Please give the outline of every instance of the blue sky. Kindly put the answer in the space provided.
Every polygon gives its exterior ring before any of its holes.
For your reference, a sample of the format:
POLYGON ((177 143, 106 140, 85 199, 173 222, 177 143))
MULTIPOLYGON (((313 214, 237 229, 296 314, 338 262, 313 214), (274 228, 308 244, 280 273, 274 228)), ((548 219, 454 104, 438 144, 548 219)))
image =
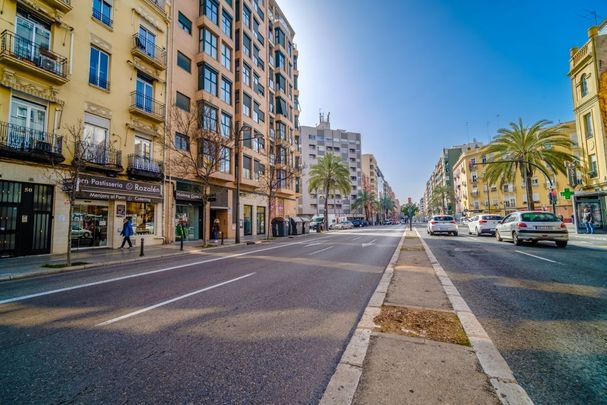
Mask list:
POLYGON ((497 129, 520 117, 528 123, 544 118, 555 122, 573 120, 570 82, 567 76, 570 47, 583 45, 587 38, 586 30, 595 23, 588 11, 596 11, 599 21, 607 17, 607 0, 493 0, 397 0, 381 2, 353 0, 278 0, 294 29, 299 52, 301 119, 302 125, 316 125, 320 109, 331 114, 332 127, 361 132, 363 136, 363 153, 374 153, 381 169, 401 201, 410 196, 417 202, 422 195, 424 186, 438 158, 441 148, 475 139, 486 142, 497 129))

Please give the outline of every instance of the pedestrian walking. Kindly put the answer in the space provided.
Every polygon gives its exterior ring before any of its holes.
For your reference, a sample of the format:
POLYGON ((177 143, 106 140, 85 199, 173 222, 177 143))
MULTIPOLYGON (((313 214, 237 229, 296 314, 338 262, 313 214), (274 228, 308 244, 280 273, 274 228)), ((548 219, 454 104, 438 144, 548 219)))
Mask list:
POLYGON ((132 243, 130 239, 130 236, 134 234, 132 227, 131 218, 130 216, 123 221, 123 226, 120 235, 123 236, 123 240, 121 245, 120 248, 124 248, 125 243, 128 242, 129 246, 129 250, 132 246, 132 243))
POLYGON ((213 224, 212 235, 215 243, 219 243, 218 242, 220 231, 220 222, 218 218, 216 218, 213 222, 213 224))
POLYGON ((583 220, 586 228, 586 233, 588 234, 592 234, 594 233, 593 222, 593 216, 590 207, 587 206, 584 210, 583 216, 583 220))

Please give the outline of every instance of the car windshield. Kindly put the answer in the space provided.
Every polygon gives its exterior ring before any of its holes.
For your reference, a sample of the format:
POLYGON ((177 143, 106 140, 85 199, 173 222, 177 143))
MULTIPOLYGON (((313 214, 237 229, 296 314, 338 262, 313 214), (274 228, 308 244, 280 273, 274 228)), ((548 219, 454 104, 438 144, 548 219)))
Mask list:
POLYGON ((486 215, 482 217, 482 218, 486 220, 501 220, 502 218, 501 216, 493 215, 486 215))
POLYGON ((434 220, 439 221, 445 222, 449 222, 454 220, 452 216, 438 216, 434 217, 434 220))
POLYGON ((540 212, 534 213, 523 213, 521 216, 521 220, 524 222, 558 222, 560 221, 555 215, 551 213, 540 212))

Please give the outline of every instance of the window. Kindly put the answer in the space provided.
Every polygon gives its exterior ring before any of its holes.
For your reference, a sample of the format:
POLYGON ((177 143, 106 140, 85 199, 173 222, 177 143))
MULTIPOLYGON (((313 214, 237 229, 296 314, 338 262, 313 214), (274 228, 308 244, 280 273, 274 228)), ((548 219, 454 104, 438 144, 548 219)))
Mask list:
POLYGON ((191 59, 182 53, 178 51, 177 54, 177 65, 189 73, 191 73, 191 59))
POLYGON ((179 92, 176 92, 176 101, 175 103, 177 107, 185 111, 190 111, 190 98, 183 94, 179 92))
POLYGON ((586 138, 592 138, 593 136, 593 132, 592 117, 591 113, 589 113, 583 116, 584 128, 586 138))
POLYGON ((204 2, 204 15, 211 20, 214 24, 218 24, 218 4, 217 0, 201 0, 201 3, 204 2))
POLYGON ((154 58, 156 55, 156 35, 149 30, 142 26, 140 26, 138 35, 137 40, 137 47, 146 54, 154 58))
POLYGON ((259 48, 255 45, 254 44, 253 51, 253 56, 257 66, 262 70, 264 70, 265 66, 265 65, 262 58, 260 56, 260 52, 259 48))
POLYGON ((229 174, 230 172, 231 174, 231 149, 227 147, 223 146, 221 148, 220 168, 220 172, 229 174))
POLYGON ((279 97, 276 97, 276 114, 280 114, 286 116, 288 115, 287 107, 286 102, 283 98, 279 97))
POLYGON ((134 143, 135 151, 135 155, 150 160, 152 156, 152 142, 148 139, 143 138, 136 136, 134 143))
POLYGON ((590 171, 589 172, 589 177, 594 178, 598 177, 598 171, 596 155, 592 154, 594 155, 589 155, 589 167, 590 171))
POLYGON ((276 82, 277 90, 281 91, 286 93, 286 80, 284 76, 278 73, 276 75, 276 82))
POLYGON ((256 207, 256 227, 257 235, 260 235, 265 234, 266 230, 265 221, 266 223, 266 208, 264 207, 258 207, 260 206, 256 207))
POLYGON ((258 123, 262 123, 265 121, 265 117, 264 113, 260 110, 260 105, 256 102, 254 102, 253 117, 254 121, 258 123))
POLYGON ((93 0, 93 5, 92 16, 96 19, 100 21, 104 24, 110 27, 112 26, 112 6, 111 2, 103 0, 93 0))
POLYGON ((231 116, 227 114, 222 112, 221 123, 221 135, 227 138, 231 137, 232 118, 231 116))
POLYGON ((252 172, 251 167, 252 161, 251 157, 247 156, 248 155, 243 155, 243 177, 246 179, 252 179, 252 172))
POLYGON ((133 202, 126 202, 126 215, 132 218, 133 228, 137 234, 155 234, 155 222, 154 213, 156 204, 151 203, 133 202))
POLYGON ((263 45, 264 43, 264 39, 260 32, 259 31, 259 22, 254 17, 253 22, 253 29, 256 37, 259 42, 263 45))
POLYGON ((136 106, 137 108, 150 113, 154 111, 154 92, 153 81, 149 78, 140 73, 137 75, 136 86, 136 106))
POLYGON ((222 77, 221 92, 221 100, 230 105, 232 104, 232 83, 224 77, 222 77))
POLYGON ((218 117, 218 110, 210 105, 204 103, 203 110, 203 114, 202 118, 203 126, 202 124, 203 129, 214 132, 217 131, 218 117))
POLYGON ((11 97, 11 111, 10 124, 20 127, 9 132, 8 140, 9 146, 16 146, 20 148, 27 139, 26 134, 46 131, 46 107, 42 105, 37 104, 15 97, 11 97))
POLYGON ((251 97, 245 93, 243 93, 243 114, 249 117, 251 117, 251 97))
POLYGON ((223 10, 222 13, 222 32, 228 36, 230 38, 232 38, 232 17, 223 10))
POLYGON ((249 8, 245 5, 243 7, 243 25, 244 25, 250 29, 251 27, 251 12, 249 8))
POLYGON ((108 79, 109 73, 109 55, 106 53, 96 48, 91 47, 90 59, 89 76, 89 83, 104 89, 109 89, 109 83, 108 79))
POLYGON ((588 94, 588 86, 586 73, 581 76, 581 83, 580 87, 581 91, 581 96, 584 97, 588 94))
POLYGON ((246 34, 243 34, 243 52, 246 56, 251 57, 251 41, 250 37, 246 34))
POLYGON ((85 113, 85 119, 83 135, 83 146, 85 147, 82 156, 84 160, 97 163, 104 164, 108 163, 109 157, 106 150, 106 144, 107 146, 110 123, 107 119, 97 116, 91 114, 85 113))
POLYGON ((202 29, 200 32, 201 51, 207 54, 213 58, 217 60, 217 37, 210 31, 206 29, 202 29))
POLYGON ((189 149, 189 141, 187 136, 183 134, 179 133, 175 133, 175 148, 179 150, 188 151, 189 149))
POLYGON ((285 68, 285 57, 280 51, 276 51, 275 54, 275 67, 283 69, 285 68))
POLYGON ((279 28, 275 28, 275 37, 276 43, 281 45, 284 47, 286 47, 286 38, 284 32, 279 28))
POLYGON ((254 134, 256 135, 253 140, 253 150, 254 150, 259 153, 263 153, 265 150, 265 140, 262 134, 261 134, 257 132, 254 134))
POLYGON ((223 66, 227 69, 231 71, 231 49, 224 43, 222 43, 221 52, 221 62, 223 66))
MULTIPOLYGON (((211 94, 217 97, 217 87, 218 83, 217 72, 209 66, 205 64, 201 67, 203 68, 198 70, 203 70, 203 84, 202 89, 211 94)), ((200 88, 200 82, 199 84, 199 90, 200 88)))
POLYGON ((264 87, 261 85, 260 76, 255 73, 254 72, 253 88, 255 92, 263 96, 265 91, 264 87))
POLYGON ((243 65, 243 83, 248 86, 250 87, 251 85, 251 69, 246 63, 244 64, 243 65))
POLYGON ((190 35, 192 35, 192 23, 185 15, 180 12, 178 14, 178 26, 190 35))

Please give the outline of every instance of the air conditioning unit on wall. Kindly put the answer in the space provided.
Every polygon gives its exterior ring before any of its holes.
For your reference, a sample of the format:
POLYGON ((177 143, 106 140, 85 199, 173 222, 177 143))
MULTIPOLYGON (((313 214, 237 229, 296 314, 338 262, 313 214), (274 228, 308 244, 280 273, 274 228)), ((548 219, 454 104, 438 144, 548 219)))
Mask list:
POLYGON ((56 73, 58 73, 57 68, 57 63, 55 60, 45 56, 40 55, 40 65, 43 69, 56 73))

